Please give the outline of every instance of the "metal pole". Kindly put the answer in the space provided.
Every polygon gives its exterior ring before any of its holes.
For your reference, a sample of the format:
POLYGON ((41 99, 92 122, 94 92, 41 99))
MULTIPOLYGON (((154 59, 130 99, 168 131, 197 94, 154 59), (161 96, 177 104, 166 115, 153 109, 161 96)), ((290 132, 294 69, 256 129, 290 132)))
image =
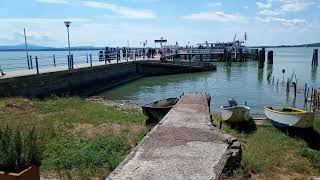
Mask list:
POLYGON ((28 50, 27 41, 25 27, 24 29, 24 34, 25 44, 25 48, 27 59, 28 69, 32 69, 30 67, 29 57, 28 50))
POLYGON ((39 75, 39 70, 38 61, 38 57, 36 55, 35 59, 36 67, 37 74, 39 75))
POLYGON ((30 68, 33 69, 33 67, 32 56, 30 54, 29 58, 30 64, 30 68))
POLYGON ((92 54, 90 54, 90 67, 92 67, 92 54))
POLYGON ((67 27, 68 41, 69 53, 69 57, 71 54, 70 41, 69 28, 70 27, 67 27))

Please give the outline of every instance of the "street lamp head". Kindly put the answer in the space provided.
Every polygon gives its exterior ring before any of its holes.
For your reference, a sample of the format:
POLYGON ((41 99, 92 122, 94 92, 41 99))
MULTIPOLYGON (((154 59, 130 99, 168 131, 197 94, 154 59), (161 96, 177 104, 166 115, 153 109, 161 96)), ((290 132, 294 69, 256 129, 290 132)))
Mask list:
POLYGON ((64 25, 65 24, 67 28, 71 25, 71 21, 64 21, 64 25))

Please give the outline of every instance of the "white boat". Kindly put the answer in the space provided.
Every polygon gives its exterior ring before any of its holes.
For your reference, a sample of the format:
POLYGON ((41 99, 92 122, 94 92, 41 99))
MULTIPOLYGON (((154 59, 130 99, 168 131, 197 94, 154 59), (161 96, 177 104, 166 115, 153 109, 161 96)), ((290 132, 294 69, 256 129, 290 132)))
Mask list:
POLYGON ((264 111, 265 114, 268 120, 270 120, 273 125, 278 127, 285 128, 291 127, 302 128, 308 128, 313 127, 314 117, 315 116, 314 112, 310 112, 290 107, 285 107, 279 110, 274 109, 271 107, 266 107, 264 111))
POLYGON ((250 108, 247 106, 221 106, 222 112, 222 119, 223 121, 234 122, 241 123, 239 122, 249 121, 250 119, 250 108))

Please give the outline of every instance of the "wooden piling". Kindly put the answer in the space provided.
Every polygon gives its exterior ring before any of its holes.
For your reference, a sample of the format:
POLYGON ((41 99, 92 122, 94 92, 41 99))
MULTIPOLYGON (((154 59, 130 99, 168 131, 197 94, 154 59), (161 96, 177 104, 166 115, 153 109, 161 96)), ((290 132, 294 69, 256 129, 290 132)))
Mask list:
POLYGON ((314 67, 318 66, 318 49, 314 49, 313 52, 312 62, 312 66, 314 67))
POLYGON ((264 61, 265 55, 265 51, 261 50, 259 50, 259 53, 258 66, 259 69, 263 69, 264 67, 264 61))
POLYGON ((268 51, 268 59, 267 63, 271 65, 273 64, 273 51, 268 51))
POLYGON ((294 97, 296 97, 297 93, 297 86, 296 82, 291 83, 293 84, 294 90, 294 97))
POLYGON ((244 62, 244 60, 242 48, 240 48, 239 51, 239 60, 240 62, 244 62))

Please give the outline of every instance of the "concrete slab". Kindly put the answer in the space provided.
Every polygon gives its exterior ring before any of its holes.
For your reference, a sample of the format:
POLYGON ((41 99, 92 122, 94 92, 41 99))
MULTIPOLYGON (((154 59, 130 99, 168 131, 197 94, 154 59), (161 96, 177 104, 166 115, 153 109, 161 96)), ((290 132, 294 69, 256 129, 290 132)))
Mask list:
POLYGON ((162 120, 142 141, 110 175, 107 179, 115 179, 119 180, 126 179, 201 179, 218 179, 232 167, 237 166, 241 159, 241 145, 235 139, 216 128, 211 124, 208 104, 206 95, 196 94, 188 94, 183 96, 177 104, 162 120))

